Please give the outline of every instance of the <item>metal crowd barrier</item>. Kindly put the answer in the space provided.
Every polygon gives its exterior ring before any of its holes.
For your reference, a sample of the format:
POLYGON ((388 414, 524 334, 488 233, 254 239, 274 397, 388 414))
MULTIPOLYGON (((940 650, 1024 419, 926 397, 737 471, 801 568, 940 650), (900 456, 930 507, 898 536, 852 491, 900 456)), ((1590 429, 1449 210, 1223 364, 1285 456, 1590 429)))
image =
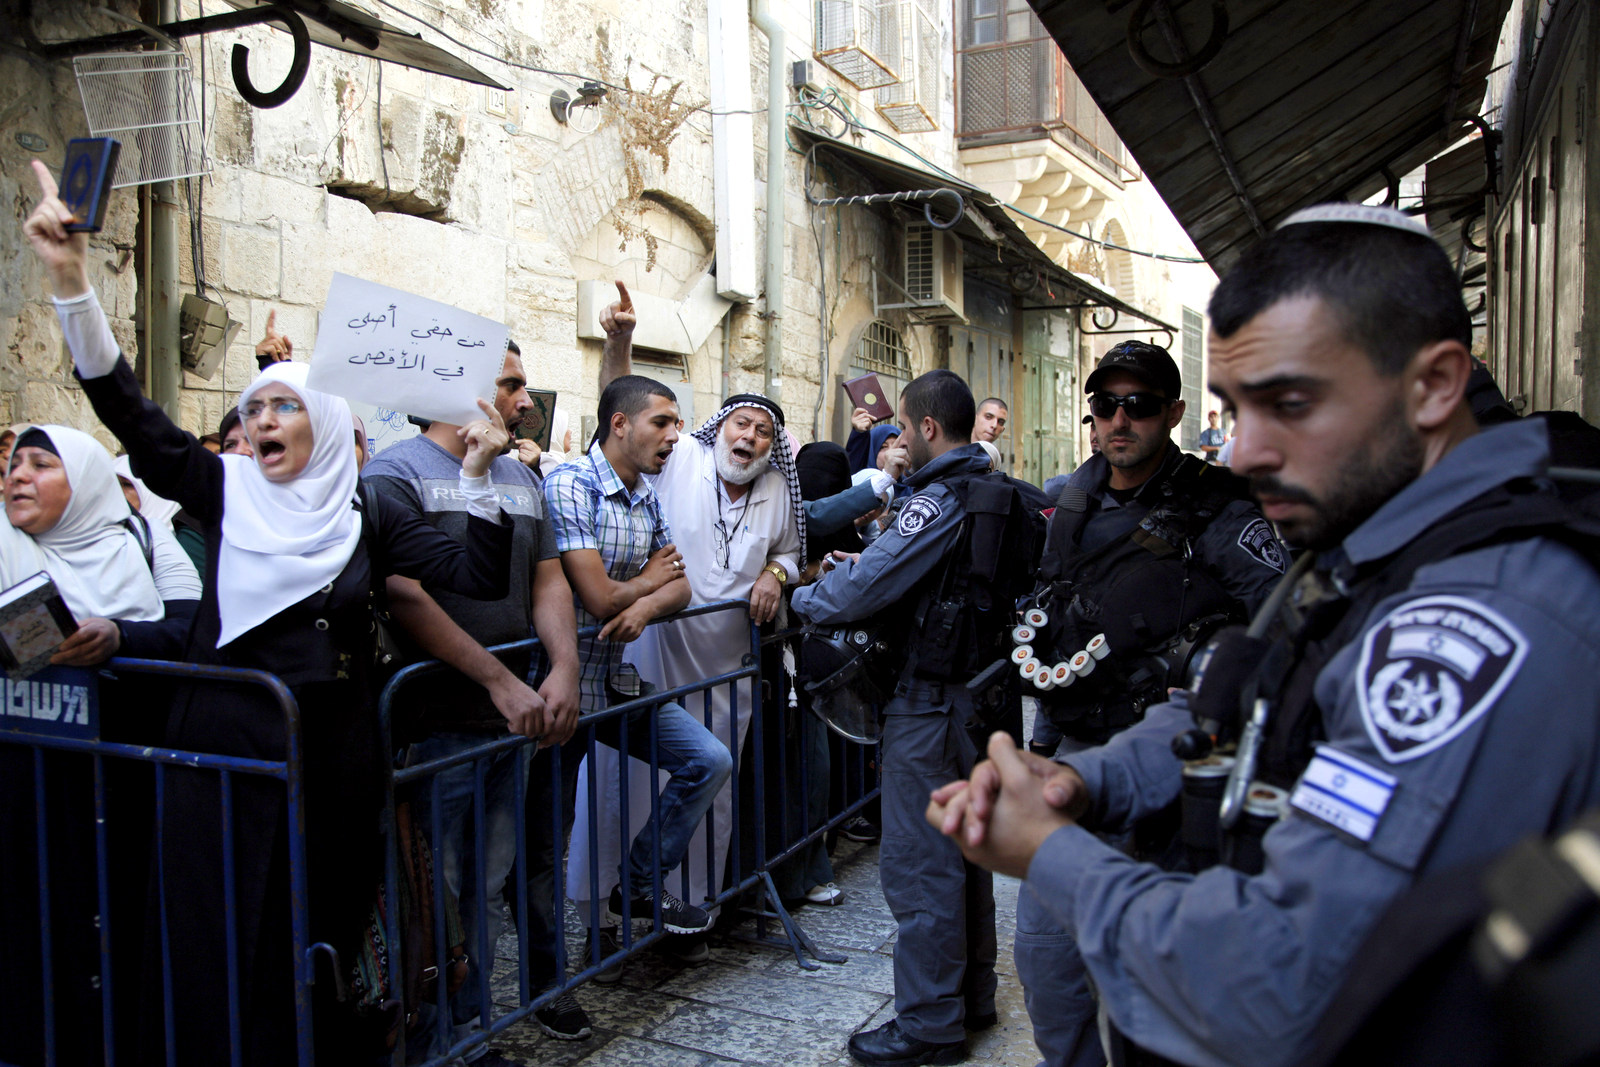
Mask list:
MULTIPOLYGON (((599 864, 598 783, 591 775, 586 794, 575 799, 588 805, 588 881, 585 952, 580 960, 568 961, 566 830, 571 821, 564 807, 561 747, 546 750, 551 761, 549 817, 555 842, 552 912, 556 926, 553 986, 534 990, 530 970, 528 828, 523 818, 516 819, 515 859, 508 880, 520 893, 513 910, 517 944, 516 1005, 497 1013, 493 985, 495 949, 487 934, 492 923, 479 918, 475 944, 465 946, 467 955, 483 963, 473 970, 479 1005, 476 1030, 455 1034, 443 961, 449 961, 440 792, 426 787, 441 771, 470 762, 474 767, 470 846, 476 913, 482 918, 501 902, 490 898, 487 871, 485 784, 491 759, 533 742, 510 736, 492 739, 455 754, 395 770, 385 815, 388 832, 386 900, 400 899, 401 881, 397 797, 430 804, 434 959, 440 968, 431 1002, 434 1017, 412 1036, 411 1060, 406 1060, 404 1024, 391 1061, 435 1066, 467 1053, 570 991, 638 954, 664 938, 659 911, 659 835, 652 887, 657 904, 649 933, 635 937, 629 921, 618 927, 619 950, 605 955, 600 950, 602 896, 599 864), (580 964, 569 976, 569 961, 580 964)), ((788 913, 773 882, 771 868, 822 838, 876 796, 876 784, 867 781, 867 754, 858 753, 856 782, 866 782, 866 791, 833 817, 791 834, 786 810, 777 849, 770 848, 763 814, 773 786, 767 766, 767 730, 789 730, 802 710, 788 707, 789 681, 782 669, 763 686, 762 652, 799 633, 794 629, 762 639, 756 626, 749 625, 750 648, 738 669, 581 716, 574 740, 592 761, 597 750, 596 727, 636 709, 673 701, 693 713, 698 703, 708 730, 712 727, 712 693, 723 685, 731 691, 727 733, 717 735, 737 757, 729 785, 734 825, 728 848, 728 879, 715 864, 715 811, 706 812, 705 864, 721 890, 709 901, 691 899, 685 871, 682 887, 665 886, 689 903, 704 907, 734 907, 754 893, 757 940, 792 948, 801 967, 816 968, 806 955, 828 962, 845 962, 815 946, 788 913), (739 820, 748 790, 750 809, 757 813, 754 833, 740 833, 739 820), (749 678, 758 708, 741 707, 738 682, 749 678), (770 922, 783 927, 783 941, 765 936, 770 922), (738 738, 742 718, 748 717, 748 733, 741 753, 738 738), (740 761, 753 768, 741 782, 740 761), (765 704, 768 714, 750 714, 765 704)), ((386 741, 406 687, 418 678, 450 668, 434 661, 412 665, 395 674, 379 698, 380 717, 386 741)), ((387 967, 394 988, 404 989, 406 970, 399 909, 391 906, 386 914, 387 967)), ((617 805, 624 814, 618 851, 625 859, 630 842, 629 805, 627 733, 620 730, 617 805)), ((722 612, 748 613, 748 601, 730 599, 694 607, 651 625, 722 612)), ((515 765, 512 806, 519 815, 527 811, 528 767, 515 765)), ((536 638, 492 647, 497 656, 538 646, 536 638)), ((780 762, 777 783, 779 801, 790 795, 790 770, 780 762)), ((653 782, 660 771, 654 720, 648 759, 653 782)), ((812 768, 803 751, 797 771, 803 787, 812 768)), ((650 819, 659 818, 659 797, 653 793, 650 819)))
MULTIPOLYGON (((173 946, 169 942, 162 820, 169 766, 211 771, 219 775, 224 908, 232 920, 225 931, 230 1065, 244 1062, 235 862, 234 778, 243 775, 282 781, 287 803, 289 895, 296 1061, 302 1067, 313 1064, 311 988, 317 979, 316 955, 335 956, 330 946, 310 944, 303 739, 299 706, 283 681, 262 671, 118 658, 96 671, 56 667, 17 683, 0 676, 0 759, 0 774, 32 765, 33 827, 10 825, 13 845, 26 839, 38 866, 40 1046, 45 1067, 72 1062, 59 1048, 66 1027, 81 1031, 95 1020, 62 1017, 54 950, 60 916, 52 916, 51 815, 46 779, 56 773, 46 753, 77 753, 88 759, 92 789, 96 920, 99 943, 99 1041, 105 1064, 140 1062, 116 1022, 143 992, 116 981, 112 947, 145 932, 115 927, 108 867, 106 770, 110 760, 150 766, 154 795, 154 829, 150 847, 156 908, 165 1063, 176 1063, 176 1040, 184 1021, 173 1014, 173 981, 212 981, 212 976, 175 974, 173 946), (262 688, 283 714, 285 760, 265 761, 102 740, 98 684, 105 672, 124 678, 157 677, 195 684, 262 688)), ((776 657, 797 628, 764 637, 751 624, 749 650, 738 669, 581 716, 577 736, 590 757, 597 750, 596 726, 636 709, 672 700, 712 725, 712 693, 720 686, 730 687, 730 722, 721 740, 737 756, 730 782, 733 818, 725 884, 715 858, 715 811, 708 811, 704 863, 721 889, 711 901, 690 899, 686 874, 677 895, 703 907, 740 907, 756 920, 754 940, 790 948, 802 968, 845 959, 820 950, 791 917, 773 881, 772 870, 820 841, 878 795, 867 748, 843 745, 847 797, 829 818, 796 817, 788 801, 816 789, 819 769, 807 745, 790 743, 800 731, 826 729, 791 699, 792 681, 782 668, 763 671, 763 656, 776 657), (757 707, 742 707, 737 683, 749 679, 757 707), (778 829, 773 837, 766 807, 775 801, 778 829), (771 767, 769 741, 785 756, 771 767), (737 742, 743 719, 749 726, 742 752, 737 742), (781 927, 783 938, 767 936, 771 926, 781 927)), ((508 736, 393 772, 385 801, 384 926, 389 1007, 399 1021, 392 1062, 406 1063, 406 966, 403 947, 397 798, 429 795, 434 961, 440 972, 432 1000, 435 1015, 420 1058, 413 1034, 412 1063, 440 1064, 483 1043, 557 998, 663 939, 658 903, 649 933, 635 937, 628 921, 619 928, 620 948, 607 956, 600 953, 599 828, 590 817, 586 950, 577 962, 567 959, 566 827, 561 747, 548 749, 551 789, 548 817, 556 848, 553 876, 554 986, 532 989, 528 922, 530 863, 525 819, 529 765, 515 763, 515 859, 508 883, 516 888, 517 984, 515 1007, 497 1016, 492 984, 495 953, 483 921, 467 954, 478 959, 479 1028, 458 1040, 452 1035, 448 985, 447 908, 439 791, 425 789, 442 770, 473 764, 470 839, 478 916, 488 915, 485 782, 490 759, 533 742, 508 736)), ((409 683, 448 668, 432 660, 397 671, 378 701, 384 750, 390 751, 391 718, 409 683)), ((726 611, 748 612, 747 600, 701 605, 657 623, 726 611)), ((491 648, 499 656, 539 645, 532 639, 491 648)), ((356 960, 334 960, 339 981, 352 975, 356 960)), ((591 777, 585 801, 594 815, 599 786, 591 777)), ((653 719, 649 768, 660 770, 653 719)), ((618 782, 620 809, 628 809, 628 776, 618 782)), ((620 731, 620 766, 629 767, 626 731, 620 731)), ((653 794, 650 819, 659 819, 659 798, 653 794)), ((658 872, 651 887, 658 902, 661 887, 658 872)))
MULTIPOLYGON (((8 960, 11 969, 37 965, 42 998, 42 1063, 49 1067, 70 1062, 59 1051, 65 1030, 98 1025, 104 1064, 142 1062, 142 1057, 118 1054, 128 1049, 129 1035, 117 1033, 118 1007, 142 992, 118 987, 113 948, 145 933, 116 928, 108 875, 112 843, 107 834, 107 761, 150 765, 154 784, 154 828, 150 851, 156 895, 163 1016, 161 1026, 168 1063, 172 1062, 179 1021, 173 1012, 174 956, 169 939, 163 828, 167 767, 217 771, 220 781, 225 913, 236 916, 233 780, 237 774, 283 781, 287 799, 290 919, 297 1062, 303 1067, 312 1065, 311 989, 315 946, 309 944, 302 737, 299 707, 287 686, 275 676, 261 671, 161 661, 114 658, 98 670, 54 667, 20 681, 0 677, 0 752, 11 758, 6 770, 18 771, 17 756, 32 764, 33 837, 39 880, 38 890, 40 961, 8 960), (191 684, 247 685, 264 689, 283 715, 286 735, 285 760, 267 761, 100 740, 100 680, 105 671, 122 678, 165 677, 191 684), (56 973, 55 940, 60 932, 52 907, 59 900, 51 869, 51 849, 67 844, 59 832, 53 833, 47 782, 52 776, 73 773, 45 758, 51 752, 82 754, 89 759, 92 773, 96 925, 100 948, 98 986, 100 1020, 64 1017, 57 1004, 63 977, 56 973)), ((240 1027, 237 923, 230 923, 225 934, 230 1012, 230 1064, 239 1065, 244 1059, 240 1027)), ((13 825, 14 843, 29 834, 13 825)), ((0 921, 18 922, 20 917, 6 914, 0 921)))

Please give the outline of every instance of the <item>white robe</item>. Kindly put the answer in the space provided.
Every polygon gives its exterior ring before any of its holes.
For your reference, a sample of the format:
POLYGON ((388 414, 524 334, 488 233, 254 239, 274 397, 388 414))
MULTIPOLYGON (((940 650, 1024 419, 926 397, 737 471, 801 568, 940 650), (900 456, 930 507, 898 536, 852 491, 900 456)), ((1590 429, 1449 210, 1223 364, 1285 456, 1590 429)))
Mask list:
MULTIPOLYGON (((674 543, 683 556, 694 605, 720 600, 747 598, 765 566, 775 561, 785 568, 791 584, 798 578, 799 537, 785 479, 773 469, 761 475, 738 502, 729 501, 716 473, 712 449, 685 435, 654 483, 674 543), (722 514, 731 536, 726 568, 718 551, 719 494, 722 514)), ((599 899, 603 901, 617 883, 619 866, 634 838, 650 817, 649 762, 630 757, 629 819, 622 824, 617 751, 598 745, 594 768, 587 759, 580 773, 577 809, 568 863, 568 895, 579 902, 590 899, 588 781, 591 771, 597 783, 599 899)), ((739 669, 751 648, 749 613, 730 609, 651 627, 625 651, 624 659, 635 664, 644 678, 668 689, 739 669)), ((734 819, 730 783, 716 796, 711 815, 715 830, 714 879, 708 877, 705 822, 697 829, 686 858, 690 891, 684 898, 695 904, 720 890, 734 819)), ((711 732, 726 746, 733 739, 730 688, 726 683, 712 691, 711 732)), ((753 706, 751 681, 739 682, 737 741, 742 749, 753 706)), ((697 693, 680 701, 697 721, 705 723, 705 696, 697 693)), ((682 896, 682 867, 664 882, 666 890, 682 896)), ((669 779, 661 771, 656 791, 669 779)))

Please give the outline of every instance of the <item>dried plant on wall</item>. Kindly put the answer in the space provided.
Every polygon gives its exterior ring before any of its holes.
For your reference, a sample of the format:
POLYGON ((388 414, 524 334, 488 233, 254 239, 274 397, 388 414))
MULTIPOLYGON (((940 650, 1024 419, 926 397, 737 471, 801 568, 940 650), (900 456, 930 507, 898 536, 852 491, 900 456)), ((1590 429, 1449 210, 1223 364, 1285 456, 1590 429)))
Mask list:
MULTIPOLYGON (((645 195, 651 156, 658 161, 663 173, 670 167, 670 146, 690 114, 703 107, 705 102, 679 100, 682 81, 669 82, 660 75, 653 75, 647 89, 635 89, 629 74, 622 76, 623 92, 611 95, 604 123, 616 126, 621 137, 627 195, 612 211, 613 223, 620 237, 619 250, 625 250, 631 240, 643 240, 646 250, 646 271, 654 269, 657 253, 657 238, 643 223, 652 203, 645 195)), ((610 67, 608 51, 598 42, 596 58, 603 70, 610 67)))

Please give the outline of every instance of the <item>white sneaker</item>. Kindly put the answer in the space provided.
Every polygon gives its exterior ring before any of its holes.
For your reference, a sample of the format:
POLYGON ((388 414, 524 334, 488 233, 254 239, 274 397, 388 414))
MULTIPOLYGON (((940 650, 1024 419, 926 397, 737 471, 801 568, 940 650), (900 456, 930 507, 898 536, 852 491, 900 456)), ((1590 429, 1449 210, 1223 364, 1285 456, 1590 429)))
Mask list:
POLYGON ((812 886, 805 894, 805 899, 812 904, 834 906, 842 904, 845 896, 844 891, 833 882, 812 886))

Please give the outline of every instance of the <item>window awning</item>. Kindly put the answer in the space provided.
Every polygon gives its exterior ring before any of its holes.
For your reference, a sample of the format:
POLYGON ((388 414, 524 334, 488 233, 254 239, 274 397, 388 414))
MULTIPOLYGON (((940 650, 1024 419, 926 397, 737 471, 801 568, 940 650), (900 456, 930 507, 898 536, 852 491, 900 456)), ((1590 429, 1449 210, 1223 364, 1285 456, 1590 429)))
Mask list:
POLYGON ((45 58, 58 59, 140 47, 154 38, 174 50, 179 39, 261 24, 276 24, 288 30, 295 48, 288 73, 276 88, 262 91, 251 82, 248 66, 248 48, 236 43, 232 55, 232 73, 236 88, 247 102, 260 109, 281 106, 297 92, 306 77, 312 43, 498 89, 511 89, 449 52, 340 0, 227 0, 234 10, 150 27, 113 12, 106 13, 124 23, 132 23, 137 29, 73 40, 40 42, 27 36, 24 42, 30 52, 45 58))
MULTIPOLYGON (((447 50, 425 42, 420 35, 402 30, 340 0, 288 0, 289 4, 308 19, 308 31, 312 41, 334 49, 382 60, 471 83, 504 90, 511 89, 447 50)), ((226 0, 235 9, 248 10, 269 3, 281 3, 285 0, 226 0)))
MULTIPOLYGON (((963 239, 969 251, 965 258, 965 273, 1011 288, 1022 306, 1081 309, 1108 309, 1176 336, 1179 329, 1124 301, 1097 284, 1070 271, 1051 259, 1030 239, 998 200, 990 193, 948 173, 909 165, 794 124, 790 126, 794 139, 819 164, 826 164, 836 184, 844 177, 839 169, 848 167, 874 194, 913 193, 948 189, 962 196, 963 211, 951 230, 963 239), (1017 284, 1027 278, 1033 284, 1017 284)), ((932 214, 943 221, 950 217, 949 201, 930 201, 932 214)), ((922 215, 922 202, 906 202, 904 207, 922 215)), ((816 198, 808 187, 808 200, 816 198)))
POLYGON ((1042 21, 1140 166, 1208 261, 1220 274, 1247 245, 1295 209, 1325 200, 1367 198, 1461 138, 1483 99, 1486 78, 1509 0, 1031 0, 1042 21), (1160 77, 1149 70, 1203 58, 1216 45, 1216 55, 1195 74, 1169 69, 1160 77), (1129 22, 1137 17, 1143 27, 1131 35, 1129 22), (1130 35, 1144 54, 1136 61, 1130 35))

